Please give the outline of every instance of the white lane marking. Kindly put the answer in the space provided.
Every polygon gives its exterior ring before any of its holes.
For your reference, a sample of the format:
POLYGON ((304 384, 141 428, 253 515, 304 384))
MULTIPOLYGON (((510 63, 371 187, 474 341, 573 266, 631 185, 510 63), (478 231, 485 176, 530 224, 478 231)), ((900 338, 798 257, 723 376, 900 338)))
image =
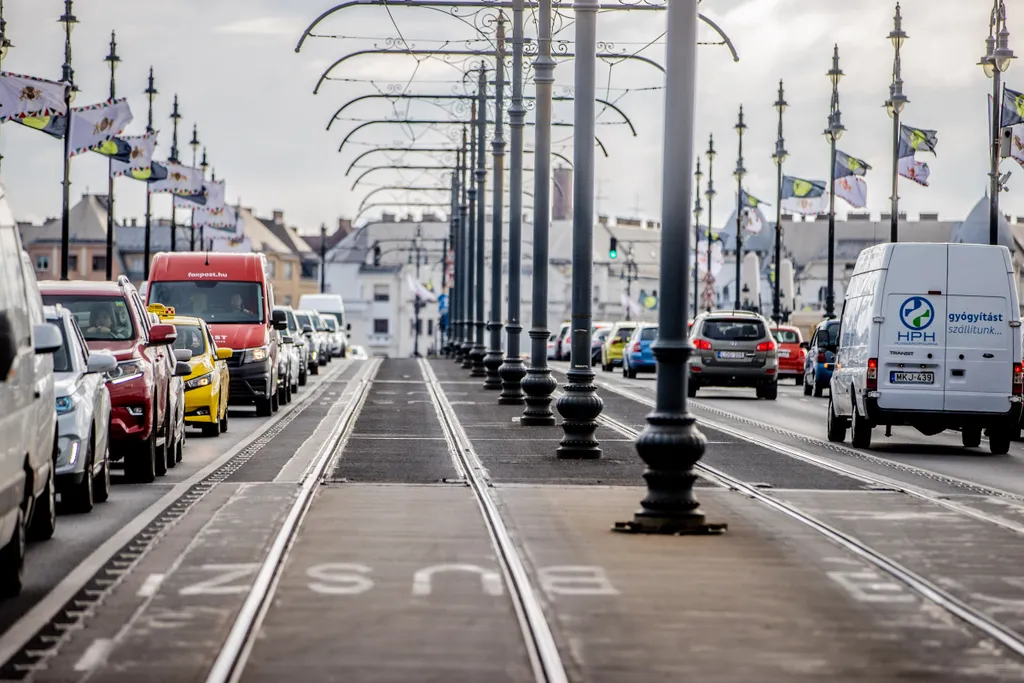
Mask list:
POLYGON ((478 574, 484 591, 491 596, 499 596, 503 594, 503 589, 501 577, 498 572, 487 570, 474 564, 442 564, 423 568, 414 574, 413 581, 412 594, 416 596, 430 595, 432 591, 432 579, 434 574, 441 572, 462 572, 478 574))
POLYGON ((618 595, 619 591, 611 584, 604 569, 599 566, 589 566, 563 565, 540 568, 538 572, 542 589, 550 596, 556 595, 595 596, 618 595))
POLYGON ((325 595, 355 595, 363 593, 373 588, 374 582, 364 574, 372 572, 372 568, 364 564, 350 563, 324 563, 309 567, 306 572, 307 576, 311 579, 317 579, 307 584, 309 589, 317 593, 325 595))
POLYGON ((113 646, 113 639, 101 638, 93 641, 75 664, 73 670, 82 672, 91 671, 100 666, 105 662, 113 646))
POLYGON ((156 594, 165 577, 165 574, 159 573, 153 573, 148 576, 139 589, 136 596, 143 597, 151 597, 156 594))

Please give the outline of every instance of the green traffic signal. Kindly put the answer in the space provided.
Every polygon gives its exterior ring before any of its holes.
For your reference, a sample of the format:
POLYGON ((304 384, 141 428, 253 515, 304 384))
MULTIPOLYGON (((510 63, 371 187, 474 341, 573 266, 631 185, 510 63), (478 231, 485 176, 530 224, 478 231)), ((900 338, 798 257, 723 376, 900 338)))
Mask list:
POLYGON ((610 238, 609 255, 610 259, 616 259, 618 254, 617 249, 617 239, 614 237, 610 238))

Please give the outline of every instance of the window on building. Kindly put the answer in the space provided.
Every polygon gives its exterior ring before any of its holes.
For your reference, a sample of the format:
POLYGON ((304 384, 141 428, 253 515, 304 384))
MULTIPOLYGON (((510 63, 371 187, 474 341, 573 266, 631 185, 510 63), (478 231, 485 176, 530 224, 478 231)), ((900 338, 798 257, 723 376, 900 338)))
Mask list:
POLYGON ((283 263, 283 279, 287 280, 291 280, 293 276, 293 264, 289 262, 283 263))
POLYGON ((50 263, 49 256, 41 255, 35 257, 35 267, 37 271, 44 272, 50 272, 50 263))
POLYGON ((827 297, 828 290, 827 286, 820 286, 818 294, 818 300, 820 303, 824 303, 827 297))
POLYGON ((389 321, 386 319, 374 319, 373 326, 374 324, 374 334, 389 334, 389 321))
POLYGON ((284 299, 284 303, 287 307, 292 305, 292 301, 293 299, 291 295, 285 295, 284 299))
POLYGON ((377 302, 388 302, 390 297, 389 294, 389 285, 385 283, 386 284, 374 284, 373 293, 373 300, 377 302))
POLYGON ((78 254, 68 254, 68 271, 77 271, 79 266, 78 265, 78 254))
POLYGON ((140 256, 135 256, 130 258, 128 262, 129 270, 135 273, 142 273, 145 269, 145 261, 144 257, 140 256))
POLYGON ((92 255, 92 271, 98 271, 105 272, 107 264, 105 255, 92 255))
POLYGON ((269 279, 275 279, 275 262, 268 259, 266 263, 266 274, 269 279))

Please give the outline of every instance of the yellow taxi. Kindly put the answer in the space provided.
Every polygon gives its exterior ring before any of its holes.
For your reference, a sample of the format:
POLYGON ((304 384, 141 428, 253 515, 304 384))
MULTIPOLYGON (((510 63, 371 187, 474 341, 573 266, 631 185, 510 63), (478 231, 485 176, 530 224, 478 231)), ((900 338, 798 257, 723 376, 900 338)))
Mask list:
POLYGON ((155 303, 148 307, 149 312, 156 314, 164 324, 172 324, 178 333, 173 349, 187 349, 193 353, 189 361, 193 372, 184 378, 185 412, 185 423, 200 428, 206 436, 217 436, 228 429, 229 370, 226 363, 233 353, 233 349, 217 346, 206 322, 196 317, 176 316, 174 308, 155 303))
POLYGON ((601 351, 601 365, 603 371, 611 371, 615 365, 621 366, 623 361, 623 351, 628 340, 637 326, 637 322, 621 321, 614 324, 607 336, 601 351))

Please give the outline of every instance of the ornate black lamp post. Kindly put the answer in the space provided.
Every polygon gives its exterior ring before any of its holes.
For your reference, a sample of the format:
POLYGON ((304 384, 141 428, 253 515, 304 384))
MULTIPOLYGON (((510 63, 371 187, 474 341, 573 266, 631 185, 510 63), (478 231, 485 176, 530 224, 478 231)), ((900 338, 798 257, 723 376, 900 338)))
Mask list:
MULTIPOLYGON (((713 227, 713 200, 717 193, 714 188, 713 163, 717 153, 714 148, 713 139, 713 133, 709 137, 709 144, 706 153, 708 164, 708 184, 705 194, 707 201, 708 213, 707 236, 707 272, 705 276, 709 286, 712 277, 711 272, 712 235, 713 227)), ((710 305, 708 308, 710 312, 710 305)))
POLYGON ((894 28, 888 36, 894 47, 893 81, 890 87, 889 99, 884 103, 889 115, 893 120, 892 178, 891 215, 891 233, 890 240, 894 243, 898 241, 899 207, 898 187, 899 183, 900 116, 905 106, 909 101, 903 92, 903 82, 901 76, 901 50, 903 43, 909 38, 902 28, 901 6, 897 2, 894 21, 894 28))
POLYGON ((700 163, 700 157, 698 156, 696 164, 696 170, 694 174, 695 179, 694 206, 694 215, 695 223, 694 227, 693 260, 693 316, 696 317, 699 312, 699 273, 697 249, 700 239, 700 218, 703 212, 700 197, 700 189, 703 176, 700 163))
MULTIPOLYGON (((144 279, 148 281, 149 276, 151 244, 152 212, 151 206, 152 196, 147 183, 145 220, 144 253, 144 279)), ((150 66, 147 89, 144 92, 148 101, 147 133, 153 133, 153 105, 158 92, 154 85, 154 77, 153 68, 150 66)))
POLYGON ((824 133, 830 144, 830 199, 828 241, 827 285, 825 307, 825 317, 830 319, 835 317, 834 308, 834 262, 835 240, 835 211, 836 145, 845 130, 842 124, 839 103, 838 84, 844 74, 840 68, 838 45, 834 49, 832 67, 827 74, 832 84, 832 95, 829 118, 829 125, 824 133))
POLYGON ((986 42, 986 53, 979 63, 988 77, 993 80, 993 97, 991 133, 993 137, 991 142, 990 175, 990 244, 998 245, 999 197, 1002 187, 999 171, 1002 100, 1002 74, 1007 72, 1016 56, 1008 46, 1009 32, 1007 28, 1006 13, 1004 0, 994 0, 992 12, 990 16, 990 32, 986 42))
POLYGON ((734 306, 738 311, 741 307, 741 295, 740 291, 741 283, 742 251, 742 232, 743 198, 743 179, 746 173, 743 163, 743 135, 747 127, 744 122, 743 109, 741 104, 739 111, 738 123, 734 127, 738 135, 738 155, 737 164, 734 174, 737 184, 736 224, 735 255, 736 260, 735 269, 735 299, 734 306))
POLYGON ((783 135, 783 115, 788 105, 784 98, 783 81, 780 80, 778 98, 774 106, 778 113, 778 134, 775 151, 772 156, 777 168, 776 224, 774 269, 773 318, 777 323, 781 322, 781 298, 780 294, 781 278, 781 259, 783 232, 782 219, 783 164, 788 156, 783 135))
POLYGON ((72 65, 71 33, 78 22, 72 11, 73 0, 65 0, 65 11, 58 21, 64 25, 65 33, 65 59, 62 70, 62 79, 67 85, 65 92, 65 104, 67 120, 67 131, 64 137, 63 183, 62 208, 61 255, 61 280, 69 280, 70 230, 70 173, 71 167, 70 156, 71 106, 77 89, 74 83, 74 73, 72 65))
MULTIPOLYGON (((106 262, 105 275, 107 280, 113 280, 113 246, 115 222, 114 217, 114 191, 113 162, 111 159, 108 163, 107 229, 106 244, 106 262)), ((110 53, 103 59, 109 64, 110 72, 110 99, 113 100, 116 96, 116 85, 115 72, 121 60, 116 51, 116 37, 115 32, 111 32, 110 53)))
MULTIPOLYGON (((192 168, 196 168, 198 151, 201 144, 198 138, 196 123, 193 127, 193 135, 189 144, 192 149, 192 168)), ((194 221, 194 208, 193 210, 193 220, 191 221, 190 232, 190 250, 195 252, 196 238, 196 231, 194 221)))
MULTIPOLYGON (((182 118, 179 111, 177 94, 175 93, 171 117, 173 124, 172 145, 168 159, 170 163, 179 163, 177 142, 178 122, 182 118)), ((177 204, 172 194, 172 209, 171 216, 170 237, 171 251, 175 253, 177 244, 177 218, 176 214, 177 204)))

